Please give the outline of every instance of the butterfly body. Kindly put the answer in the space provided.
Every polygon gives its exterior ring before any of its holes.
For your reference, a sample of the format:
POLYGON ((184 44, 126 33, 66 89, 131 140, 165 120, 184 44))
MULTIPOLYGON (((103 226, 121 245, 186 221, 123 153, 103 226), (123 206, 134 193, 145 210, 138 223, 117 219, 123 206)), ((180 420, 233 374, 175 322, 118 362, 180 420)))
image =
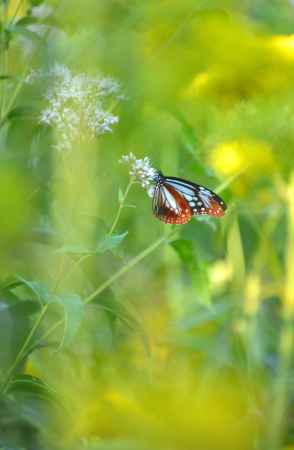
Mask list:
POLYGON ((173 224, 185 224, 191 219, 193 215, 207 215, 219 217, 223 216, 226 209, 226 204, 217 194, 205 187, 183 179, 175 177, 166 177, 159 171, 155 178, 155 186, 153 194, 153 211, 156 217, 166 223, 173 224))

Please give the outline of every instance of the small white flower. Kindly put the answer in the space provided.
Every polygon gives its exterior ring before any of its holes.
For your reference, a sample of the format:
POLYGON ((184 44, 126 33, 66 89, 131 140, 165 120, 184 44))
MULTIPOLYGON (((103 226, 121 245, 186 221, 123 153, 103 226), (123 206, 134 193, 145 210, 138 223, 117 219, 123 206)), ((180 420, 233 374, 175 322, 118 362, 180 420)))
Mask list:
POLYGON ((31 84, 39 80, 48 87, 44 93, 44 97, 48 103, 46 107, 41 113, 39 122, 49 126, 54 126, 58 133, 58 140, 57 147, 62 150, 71 148, 75 141, 91 140, 100 135, 112 132, 113 126, 119 122, 119 117, 110 112, 110 107, 114 100, 119 101, 122 97, 120 83, 112 78, 101 76, 90 76, 86 74, 75 74, 68 68, 61 64, 56 64, 47 71, 33 71, 26 77, 26 83, 31 84))
POLYGON ((152 167, 149 157, 145 157, 142 159, 138 159, 131 151, 128 155, 123 155, 119 162, 128 164, 130 167, 130 172, 129 170, 130 175, 136 179, 140 183, 143 188, 147 190, 148 195, 152 196, 153 195, 151 183, 153 183, 158 171, 152 167))

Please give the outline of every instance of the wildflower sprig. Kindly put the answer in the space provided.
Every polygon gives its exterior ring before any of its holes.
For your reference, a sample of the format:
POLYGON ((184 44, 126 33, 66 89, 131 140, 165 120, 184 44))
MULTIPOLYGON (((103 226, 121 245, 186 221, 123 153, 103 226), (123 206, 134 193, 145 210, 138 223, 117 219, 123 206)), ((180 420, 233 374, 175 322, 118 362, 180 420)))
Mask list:
POLYGON ((39 120, 42 124, 55 127, 58 132, 58 139, 57 148, 61 150, 70 150, 74 142, 81 141, 91 140, 100 135, 112 132, 113 126, 119 122, 119 117, 111 112, 112 105, 117 103, 124 98, 121 89, 120 83, 113 78, 101 76, 92 76, 82 73, 75 73, 65 66, 60 64, 55 64, 52 68, 47 71, 39 70, 35 71, 31 71, 26 80, 29 85, 36 81, 40 81, 49 88, 44 92, 44 98, 46 102, 46 106, 41 112, 39 120))
POLYGON ((149 157, 145 157, 139 160, 131 151, 129 154, 123 155, 119 161, 119 163, 125 164, 129 165, 130 169, 129 168, 130 179, 128 184, 124 192, 120 194, 119 207, 117 213, 110 229, 109 234, 112 234, 117 224, 121 214, 123 208, 124 208, 127 197, 132 185, 136 182, 140 183, 143 188, 147 190, 148 195, 152 197, 154 188, 153 184, 157 174, 157 170, 152 167, 149 157))
POLYGON ((128 155, 123 155, 119 162, 122 163, 128 164, 130 167, 129 173, 131 177, 136 181, 140 183, 143 188, 147 190, 148 194, 151 195, 153 188, 152 183, 153 185, 155 179, 158 172, 151 164, 150 157, 145 157, 139 160, 131 151, 128 155))

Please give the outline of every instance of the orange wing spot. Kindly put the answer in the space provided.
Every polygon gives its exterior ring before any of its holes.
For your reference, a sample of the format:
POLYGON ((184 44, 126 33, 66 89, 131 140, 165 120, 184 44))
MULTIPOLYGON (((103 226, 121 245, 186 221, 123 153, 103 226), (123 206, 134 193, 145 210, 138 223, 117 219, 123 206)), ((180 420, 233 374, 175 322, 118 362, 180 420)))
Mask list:
POLYGON ((212 215, 214 215, 220 217, 224 215, 224 211, 220 205, 216 200, 211 199, 210 202, 210 208, 208 209, 208 213, 212 215))

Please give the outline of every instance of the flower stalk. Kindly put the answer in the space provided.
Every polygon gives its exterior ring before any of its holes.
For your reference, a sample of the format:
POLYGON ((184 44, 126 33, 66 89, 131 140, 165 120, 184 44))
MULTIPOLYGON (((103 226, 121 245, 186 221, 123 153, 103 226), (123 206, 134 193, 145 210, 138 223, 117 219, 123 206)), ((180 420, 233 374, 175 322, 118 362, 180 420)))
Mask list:
POLYGON ((294 340, 293 322, 294 320, 294 172, 291 178, 287 196, 288 208, 288 239, 286 247, 286 282, 284 294, 284 298, 282 308, 282 315, 283 325, 281 331, 279 352, 280 358, 278 371, 273 388, 273 396, 274 406, 272 410, 271 426, 268 438, 268 448, 271 450, 276 450, 280 449, 282 444, 288 407, 290 383, 290 371, 293 360, 294 340))
POLYGON ((131 188, 134 183, 135 182, 134 177, 131 177, 124 193, 122 197, 119 202, 119 206, 118 210, 111 227, 108 234, 111 235, 114 231, 118 222, 123 208, 124 208, 125 202, 127 198, 129 192, 131 188))
POLYGON ((49 304, 45 304, 42 308, 40 313, 27 337, 22 346, 13 363, 9 369, 2 383, 1 382, 0 392, 5 392, 12 376, 19 363, 21 362, 25 355, 30 345, 32 339, 42 320, 46 313, 49 306, 49 304))
POLYGON ((85 299, 84 303, 87 304, 95 299, 106 289, 136 265, 154 251, 162 244, 168 241, 171 235, 167 236, 162 236, 158 239, 152 244, 132 259, 124 266, 115 273, 103 283, 91 294, 85 299))

